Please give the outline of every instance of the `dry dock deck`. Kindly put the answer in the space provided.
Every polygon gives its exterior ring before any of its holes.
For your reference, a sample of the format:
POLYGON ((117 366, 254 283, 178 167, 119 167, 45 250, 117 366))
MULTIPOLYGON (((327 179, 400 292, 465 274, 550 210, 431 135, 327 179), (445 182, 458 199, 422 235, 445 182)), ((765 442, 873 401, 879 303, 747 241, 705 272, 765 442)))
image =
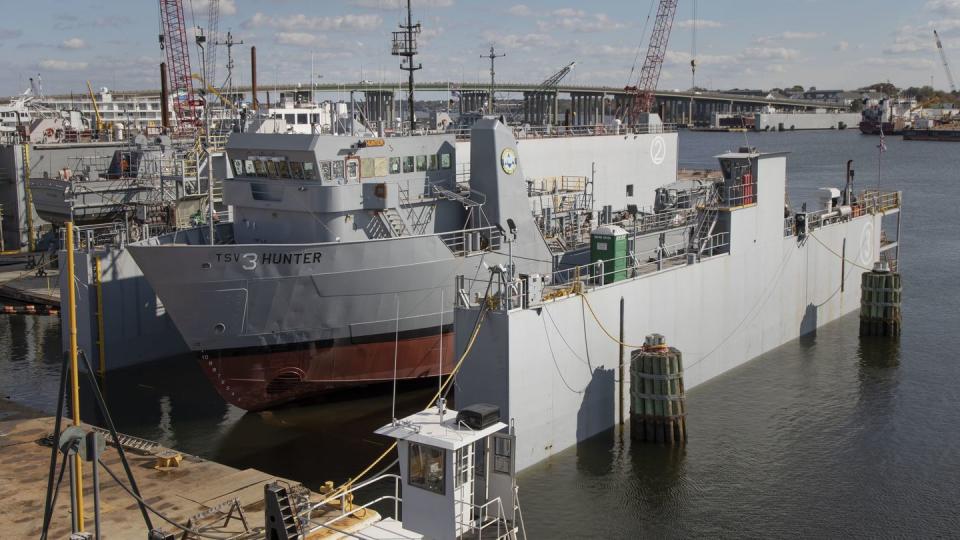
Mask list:
MULTIPOLYGON (((127 456, 144 500, 155 509, 182 524, 200 513, 222 505, 224 513, 215 512, 199 525, 216 525, 204 531, 227 538, 236 533, 241 538, 264 538, 263 485, 276 480, 293 485, 297 483, 253 469, 240 470, 184 453, 179 467, 157 470, 157 456, 140 454, 127 450, 127 456), (238 500, 251 531, 244 534, 244 524, 237 518, 222 526, 233 499, 238 500)), ((37 442, 53 432, 54 421, 52 417, 0 421, 0 529, 2 538, 38 538, 42 527, 44 502, 51 448, 37 442)), ((102 468, 100 472, 102 537, 107 539, 146 538, 146 528, 136 503, 102 468)), ((61 484, 49 538, 67 538, 70 534, 69 474, 61 484)), ((94 530, 91 465, 84 463, 84 511, 87 531, 94 530)), ((337 529, 352 532, 378 519, 376 512, 369 511, 360 519, 347 518, 338 522, 337 529)), ((121 479, 126 480, 118 452, 109 444, 102 460, 121 479)), ((183 533, 151 514, 154 527, 161 528, 182 538, 183 533)), ((333 538, 341 535, 328 533, 310 536, 310 538, 333 538)), ((323 519, 323 513, 313 512, 313 519, 323 519)), ((311 501, 320 500, 320 496, 311 492, 311 501)), ((339 510, 329 509, 330 516, 339 510)), ((170 451, 160 446, 159 452, 170 451)))
POLYGON ((46 270, 46 276, 36 276, 36 269, 28 270, 22 265, 13 265, 11 266, 0 266, 0 297, 12 299, 29 304, 35 304, 51 306, 60 306, 59 272, 55 270, 46 270))

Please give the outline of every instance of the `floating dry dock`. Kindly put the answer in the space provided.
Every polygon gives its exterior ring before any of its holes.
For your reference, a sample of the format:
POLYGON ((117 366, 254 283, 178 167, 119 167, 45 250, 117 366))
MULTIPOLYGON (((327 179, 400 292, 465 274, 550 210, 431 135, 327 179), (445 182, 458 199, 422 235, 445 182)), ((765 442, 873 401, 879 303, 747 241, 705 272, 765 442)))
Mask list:
MULTIPOLYGON (((321 496, 307 491, 294 482, 254 469, 241 470, 186 454, 146 441, 131 439, 126 453, 144 499, 151 507, 182 524, 188 524, 209 534, 224 538, 264 538, 264 485, 276 482, 299 489, 313 501, 321 500, 321 496), (158 462, 172 463, 177 455, 183 456, 178 466, 157 468, 158 462)), ((3 538, 38 538, 42 527, 44 502, 51 448, 41 442, 54 430, 54 418, 44 417, 0 422, 0 514, 3 518, 3 538)), ((101 470, 101 518, 103 539, 146 538, 147 532, 136 502, 105 473, 101 470)), ((62 485, 58 496, 49 538, 69 538, 71 531, 70 498, 67 485, 62 485)), ((350 516, 336 522, 339 531, 354 531, 379 519, 377 512, 369 510, 359 518, 350 516)), ((90 481, 90 465, 85 463, 84 511, 88 532, 93 530, 93 498, 90 481)), ((107 467, 125 481, 118 453, 109 445, 102 458, 107 467)), ((181 538, 184 533, 153 515, 153 525, 181 538)), ((332 531, 321 530, 307 538, 329 538, 332 531)), ((324 512, 313 511, 312 518, 322 520, 324 512)), ((331 516, 340 511, 330 508, 331 516)))

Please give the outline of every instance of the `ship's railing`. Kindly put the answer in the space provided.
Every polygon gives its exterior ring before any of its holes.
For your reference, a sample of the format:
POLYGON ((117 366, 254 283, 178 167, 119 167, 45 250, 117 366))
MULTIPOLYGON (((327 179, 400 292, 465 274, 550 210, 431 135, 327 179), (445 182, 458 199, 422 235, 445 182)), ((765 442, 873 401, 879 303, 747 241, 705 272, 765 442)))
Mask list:
MULTIPOLYGON (((806 231, 812 232, 822 227, 835 223, 859 217, 865 214, 882 214, 900 208, 902 203, 902 192, 895 191, 865 190, 855 197, 853 204, 849 205, 849 212, 845 212, 838 208, 828 209, 822 209, 805 213, 806 231)), ((784 218, 784 236, 789 237, 798 234, 798 221, 795 213, 784 218)))
POLYGON ((455 255, 460 256, 483 251, 500 250, 502 243, 502 235, 498 229, 494 227, 483 227, 471 229, 459 230, 435 234, 448 248, 455 255))
POLYGON ((729 253, 731 237, 729 232, 720 232, 703 239, 701 254, 690 251, 687 241, 660 246, 656 248, 622 256, 556 270, 543 277, 542 294, 531 296, 530 278, 509 277, 509 268, 491 268, 497 275, 493 281, 489 292, 482 296, 489 282, 480 277, 457 276, 455 283, 457 294, 455 301, 456 307, 469 307, 485 303, 493 309, 525 308, 540 302, 586 291, 591 287, 597 287, 647 276, 669 269, 696 263, 704 259, 729 253))
POLYGON ((722 207, 729 208, 733 208, 745 206, 757 203, 757 181, 754 180, 748 183, 742 183, 734 185, 728 185, 720 184, 717 188, 719 191, 719 203, 722 207))
POLYGON ((400 506, 402 502, 400 495, 401 476, 393 474, 384 474, 363 482, 358 483, 345 490, 306 507, 298 516, 301 521, 301 529, 305 531, 305 538, 321 530, 325 530, 343 534, 335 524, 349 517, 354 516, 361 512, 365 515, 367 509, 382 502, 393 501, 393 519, 400 520, 400 506), (393 494, 382 495, 361 506, 353 506, 350 501, 354 499, 354 493, 375 484, 389 484, 391 480, 393 485, 393 494), (313 513, 319 510, 324 510, 332 506, 332 503, 338 503, 340 514, 324 521, 320 521, 312 517, 313 513))
POLYGON ((863 208, 866 213, 881 213, 900 208, 901 204, 901 192, 895 191, 865 190, 857 202, 863 208))
POLYGON ((479 540, 485 538, 484 534, 486 530, 486 537, 497 540, 515 537, 516 527, 512 526, 507 523, 501 498, 497 497, 482 505, 478 505, 471 502, 456 500, 454 505, 461 505, 470 510, 469 515, 474 518, 467 522, 457 521, 458 529, 462 530, 461 534, 467 532, 472 533, 470 538, 479 540), (495 527, 495 532, 491 529, 495 527))
MULTIPOLYGON (((695 223, 698 212, 697 208, 680 208, 657 213, 650 210, 640 212, 628 218, 602 223, 606 225, 614 225, 622 228, 631 236, 641 236, 685 227, 695 223)), ((586 244, 589 240, 590 230, 596 226, 587 222, 581 223, 579 227, 575 227, 571 224, 565 226, 565 230, 561 231, 559 227, 552 224, 547 228, 543 223, 543 219, 538 218, 537 223, 545 237, 549 239, 559 239, 567 248, 572 248, 586 244)), ((566 216, 568 212, 554 213, 554 218, 566 216)))
MULTIPOLYGON (((74 245, 76 250, 85 251, 111 246, 116 247, 122 247, 128 243, 171 231, 171 228, 160 224, 130 224, 134 227, 128 227, 127 223, 120 221, 108 223, 74 226, 74 245)), ((66 228, 61 228, 59 232, 59 249, 65 249, 66 241, 66 228)))
MULTIPOLYGON (((550 125, 540 126, 513 126, 512 130, 515 138, 519 140, 530 139, 615 135, 675 133, 677 127, 673 124, 657 124, 619 125, 594 124, 593 125, 559 126, 550 125)), ((451 127, 446 133, 452 133, 460 140, 470 140, 472 127, 451 127)))

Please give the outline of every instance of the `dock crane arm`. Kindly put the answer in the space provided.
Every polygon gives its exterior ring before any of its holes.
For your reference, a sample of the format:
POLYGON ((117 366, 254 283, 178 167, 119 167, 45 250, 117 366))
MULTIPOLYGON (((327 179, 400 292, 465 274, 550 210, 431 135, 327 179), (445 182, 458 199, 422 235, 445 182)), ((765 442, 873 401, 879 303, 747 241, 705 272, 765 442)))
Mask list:
POLYGON ((95 115, 96 128, 98 132, 103 131, 105 126, 101 116, 97 102, 91 85, 89 81, 86 81, 86 83, 95 115))
POLYGON ((193 73, 192 78, 196 80, 206 87, 206 91, 218 97, 221 102, 229 107, 234 110, 237 109, 236 105, 230 101, 227 97, 223 96, 215 87, 209 84, 204 81, 201 75, 193 73))
POLYGON ((952 74, 938 32, 934 30, 936 44, 943 64, 950 88, 952 92, 958 92, 952 74))
POLYGON ((554 88, 570 73, 577 63, 573 61, 563 68, 546 79, 538 86, 538 90, 545 90, 554 88))

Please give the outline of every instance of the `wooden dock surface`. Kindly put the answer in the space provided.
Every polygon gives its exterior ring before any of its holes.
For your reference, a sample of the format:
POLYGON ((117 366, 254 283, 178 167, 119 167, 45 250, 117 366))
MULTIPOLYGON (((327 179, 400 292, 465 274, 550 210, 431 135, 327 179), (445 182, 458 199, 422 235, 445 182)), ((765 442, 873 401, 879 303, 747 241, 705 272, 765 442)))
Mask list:
MULTIPOLYGON (((213 512, 200 524, 212 526, 204 530, 215 536, 246 538, 263 538, 264 516, 263 485, 275 481, 298 484, 254 469, 241 470, 186 454, 178 467, 157 470, 157 454, 171 453, 170 449, 160 448, 147 455, 126 450, 126 454, 144 500, 152 507, 180 524, 186 524, 191 517, 220 506, 225 513, 213 512), (238 500, 244 512, 249 532, 238 518, 224 525, 226 512, 234 499, 238 500)), ((44 417, 0 421, 0 528, 3 538, 38 538, 41 530, 51 448, 38 442, 53 432, 55 418, 44 417)), ((136 501, 102 469, 100 473, 102 538, 107 539, 146 538, 147 531, 136 501)), ((49 538, 68 538, 71 519, 68 472, 60 488, 49 538)), ((84 510, 87 532, 94 528, 93 488, 90 463, 84 463, 84 510)), ((363 519, 349 518, 336 523, 339 530, 354 531, 380 519, 375 511, 363 513, 363 519)), ((126 481, 119 455, 112 445, 108 445, 102 459, 109 469, 122 480, 126 481)), ((151 514, 154 527, 163 529, 181 538, 184 533, 151 514)), ((324 513, 313 512, 313 518, 323 520, 324 513)), ((331 507, 326 513, 333 517, 339 511, 331 507)), ((321 500, 319 495, 310 493, 312 501, 321 500)), ((314 537, 334 538, 328 533, 323 535, 310 535, 314 537)))

